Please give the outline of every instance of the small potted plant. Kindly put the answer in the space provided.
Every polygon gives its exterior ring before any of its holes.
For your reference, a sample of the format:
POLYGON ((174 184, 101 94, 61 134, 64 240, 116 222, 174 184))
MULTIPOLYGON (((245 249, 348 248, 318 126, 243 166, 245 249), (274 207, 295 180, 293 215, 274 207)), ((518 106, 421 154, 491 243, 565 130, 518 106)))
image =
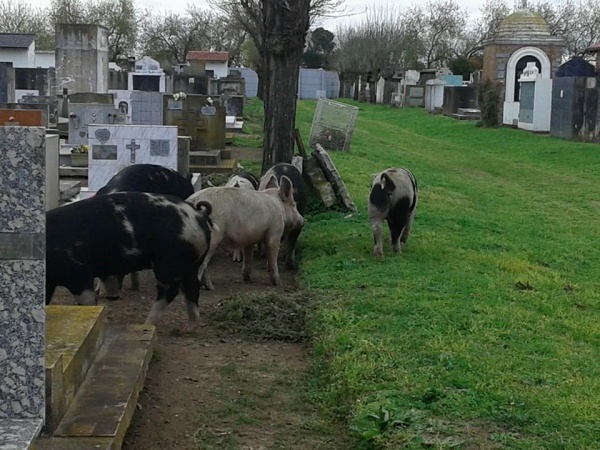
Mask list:
POLYGON ((88 158, 89 146, 84 144, 80 144, 71 149, 71 165, 74 167, 88 167, 88 158))

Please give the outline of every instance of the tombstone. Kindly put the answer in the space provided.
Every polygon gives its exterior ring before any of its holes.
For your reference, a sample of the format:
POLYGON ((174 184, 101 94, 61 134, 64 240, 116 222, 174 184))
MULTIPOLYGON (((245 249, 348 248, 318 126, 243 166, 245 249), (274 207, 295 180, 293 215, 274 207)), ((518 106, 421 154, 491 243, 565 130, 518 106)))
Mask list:
POLYGON ((134 71, 128 73, 128 89, 131 91, 142 91, 159 92, 164 93, 166 90, 166 75, 157 61, 145 55, 143 58, 135 62, 134 71))
POLYGON ((29 110, 7 109, 0 109, 0 126, 43 126, 43 118, 41 110, 29 110))
POLYGON ((129 165, 145 163, 156 164, 178 170, 178 144, 177 127, 173 126, 108 125, 89 124, 88 128, 89 132, 88 143, 89 147, 88 174, 88 186, 90 192, 95 192, 101 188, 120 170, 129 165))
POLYGON ((406 85, 405 88, 405 98, 403 103, 405 107, 423 107, 425 99, 425 90, 423 86, 417 85, 406 85))
POLYGON ((386 83, 384 78, 380 77, 377 83, 376 88, 376 103, 379 104, 383 104, 384 102, 385 83, 386 83))
POLYGON ((425 101, 424 106, 426 111, 431 113, 443 107, 444 91, 444 87, 446 84, 446 82, 440 79, 435 79, 426 81, 425 90, 425 101))
POLYGON ((76 92, 68 95, 69 103, 86 103, 103 104, 110 105, 114 104, 114 95, 110 93, 81 92, 76 92))
POLYGON ((45 155, 46 159, 45 168, 46 202, 46 210, 50 210, 59 206, 61 194, 60 190, 59 169, 59 161, 60 139, 58 135, 49 135, 47 134, 45 138, 45 155))
POLYGON ((173 77, 173 92, 183 92, 187 94, 205 95, 209 95, 209 93, 212 89, 214 82, 209 76, 202 74, 175 74, 173 77))
POLYGON ((520 86, 518 128, 540 132, 550 132, 552 101, 552 79, 541 77, 539 69, 534 62, 528 62, 519 80, 520 86))
POLYGON ((108 30, 103 26, 92 24, 56 24, 56 81, 58 89, 67 88, 71 92, 83 92, 106 93, 108 89, 108 30))
POLYGON ((0 142, 4 158, 0 168, 0 289, 0 382, 0 448, 29 448, 43 426, 45 418, 45 209, 45 131, 43 127, 0 127, 0 142))
POLYGON ((112 124, 124 122, 125 118, 115 109, 113 104, 74 103, 69 103, 68 138, 68 144, 73 145, 88 144, 88 126, 94 124, 112 124))
POLYGON ((44 105, 48 107, 47 128, 57 128, 59 114, 58 113, 58 98, 51 96, 27 95, 22 97, 19 103, 26 105, 44 105))
POLYGON ((35 68, 27 67, 25 68, 15 68, 15 98, 17 102, 25 95, 48 96, 53 95, 56 82, 55 77, 55 70, 53 67, 49 68, 35 68))
POLYGON ((163 100, 163 124, 177 126, 180 136, 190 136, 192 140, 191 151, 220 150, 225 148, 226 111, 224 107, 218 106, 220 98, 197 95, 187 95, 185 99, 175 100, 172 96, 164 95, 163 100), (210 105, 209 98, 213 99, 213 106, 210 105))
POLYGON ((575 139, 594 142, 600 142, 600 78, 594 77, 555 77, 553 85, 550 135, 567 139, 575 139))
POLYGON ((131 123, 138 125, 163 125, 163 96, 165 95, 160 92, 143 92, 133 91, 130 96, 131 100, 131 123))
POLYGON ((11 62, 0 62, 0 103, 15 103, 15 76, 13 67, 11 62))
POLYGON ((226 90, 221 93, 221 101, 226 111, 226 115, 236 117, 243 118, 244 108, 244 96, 236 94, 230 91, 226 90))
POLYGON ((477 109, 477 87, 472 85, 466 86, 450 86, 446 85, 444 88, 444 99, 442 111, 444 115, 450 116, 458 111, 459 108, 472 109, 477 109))

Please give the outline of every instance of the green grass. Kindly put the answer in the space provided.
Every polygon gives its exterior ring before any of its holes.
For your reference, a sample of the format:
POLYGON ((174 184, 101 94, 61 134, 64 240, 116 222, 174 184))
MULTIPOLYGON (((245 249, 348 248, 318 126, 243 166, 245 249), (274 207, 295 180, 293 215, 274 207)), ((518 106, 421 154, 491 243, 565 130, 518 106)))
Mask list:
POLYGON ((262 138, 263 132, 263 124, 262 119, 264 115, 263 110, 263 103, 259 100, 255 98, 247 100, 244 106, 244 123, 241 134, 236 133, 233 137, 233 146, 256 148, 261 148, 263 144, 262 138))
MULTIPOLYGON (((315 330, 313 394, 329 413, 345 421, 355 432, 363 448, 448 448, 591 449, 600 447, 600 244, 600 145, 566 141, 512 129, 480 129, 469 123, 427 114, 421 109, 400 110, 356 103, 360 107, 351 152, 331 154, 360 212, 349 217, 333 211, 311 215, 300 240, 302 286, 321 293, 315 330), (410 167, 420 184, 420 197, 413 232, 402 255, 392 256, 387 233, 383 261, 372 257, 372 236, 365 211, 372 175, 390 166, 410 167)), ((297 123, 307 143, 315 102, 301 101, 298 105, 297 123)))

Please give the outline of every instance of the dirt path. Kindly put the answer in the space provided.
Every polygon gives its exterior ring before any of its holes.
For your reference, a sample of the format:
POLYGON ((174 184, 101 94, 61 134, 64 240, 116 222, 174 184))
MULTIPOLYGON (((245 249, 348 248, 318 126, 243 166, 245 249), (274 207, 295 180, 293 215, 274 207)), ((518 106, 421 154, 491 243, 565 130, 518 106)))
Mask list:
MULTIPOLYGON (((201 325, 195 333, 183 334, 178 330, 187 319, 182 297, 178 297, 166 312, 158 326, 158 343, 134 417, 123 446, 125 450, 173 449, 182 450, 221 449, 225 450, 308 449, 350 449, 345 436, 322 420, 315 406, 306 398, 304 386, 308 371, 308 349, 306 344, 272 341, 260 341, 230 329, 225 331, 210 317, 224 302, 237 301, 266 292, 275 297, 295 292, 293 274, 282 269, 282 286, 271 287, 263 260, 256 260, 252 284, 242 283, 240 263, 235 263, 223 252, 218 252, 211 262, 210 271, 216 291, 201 290, 201 325)), ((130 291, 127 279, 125 294, 119 301, 100 300, 108 310, 108 321, 138 323, 145 319, 154 297, 154 288, 152 272, 141 273, 141 288, 139 292, 130 291)), ((61 290, 54 302, 71 303, 68 292, 61 290)))

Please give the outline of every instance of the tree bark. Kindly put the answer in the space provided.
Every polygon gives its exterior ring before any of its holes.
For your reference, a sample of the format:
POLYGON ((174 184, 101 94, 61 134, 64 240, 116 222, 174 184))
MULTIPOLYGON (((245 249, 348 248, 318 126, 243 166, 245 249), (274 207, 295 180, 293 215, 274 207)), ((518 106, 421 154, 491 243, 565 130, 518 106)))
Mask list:
POLYGON ((264 136, 262 173, 266 172, 273 165, 282 162, 291 163, 294 147, 294 136, 299 68, 309 24, 310 0, 262 0, 263 34, 263 52, 262 56, 264 109, 264 136))

